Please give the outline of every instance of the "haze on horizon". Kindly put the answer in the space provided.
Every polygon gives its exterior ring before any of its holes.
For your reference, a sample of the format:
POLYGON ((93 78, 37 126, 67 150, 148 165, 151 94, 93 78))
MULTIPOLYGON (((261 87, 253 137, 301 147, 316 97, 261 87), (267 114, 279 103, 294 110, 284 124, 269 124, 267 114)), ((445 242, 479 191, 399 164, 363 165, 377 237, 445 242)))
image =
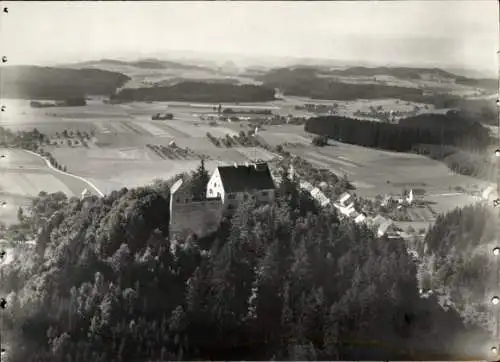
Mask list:
POLYGON ((109 58, 124 58, 165 57, 178 51, 188 51, 196 53, 228 53, 257 58, 262 56, 331 59, 337 61, 358 61, 389 65, 422 65, 436 67, 454 67, 486 72, 494 76, 498 71, 497 49, 499 44, 498 5, 496 0, 463 0, 457 1, 437 0, 433 1, 285 2, 203 2, 8 2, 9 13, 3 16, 0 26, 0 42, 3 54, 8 56, 9 64, 34 64, 62 63, 109 58))

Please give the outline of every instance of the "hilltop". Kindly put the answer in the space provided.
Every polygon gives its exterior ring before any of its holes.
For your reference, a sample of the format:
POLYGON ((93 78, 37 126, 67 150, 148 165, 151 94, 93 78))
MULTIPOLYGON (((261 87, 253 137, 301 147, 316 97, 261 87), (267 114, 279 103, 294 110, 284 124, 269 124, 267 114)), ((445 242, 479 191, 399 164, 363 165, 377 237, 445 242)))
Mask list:
MULTIPOLYGON (((347 68, 320 66, 297 66, 293 67, 276 68, 262 74, 254 74, 254 78, 268 85, 282 88, 285 94, 304 96, 310 96, 312 92, 320 92, 320 96, 324 99, 338 99, 338 95, 329 93, 330 89, 338 85, 356 87, 360 90, 370 86, 378 86, 371 98, 377 97, 380 91, 385 98, 387 92, 381 91, 383 86, 392 89, 393 96, 406 92, 410 89, 424 93, 424 91, 437 91, 441 92, 460 91, 468 91, 477 90, 472 88, 480 88, 480 90, 490 92, 496 89, 498 82, 494 79, 479 79, 462 76, 437 68, 384 67, 364 67, 360 66, 347 68), (302 90, 299 85, 307 81, 310 91, 302 90)), ((364 96, 355 96, 359 98, 364 98, 364 96)))
POLYGON ((106 70, 125 74, 132 79, 125 86, 129 88, 138 88, 163 86, 188 81, 220 82, 234 84, 250 84, 255 83, 251 77, 240 77, 239 70, 235 67, 230 67, 231 63, 225 63, 220 66, 216 64, 207 64, 206 62, 182 60, 182 61, 151 58, 145 58, 131 61, 126 60, 106 59, 88 61, 61 65, 67 68, 93 68, 106 70))
MULTIPOLYGON (((122 189, 102 198, 69 199, 62 194, 41 193, 33 200, 29 215, 21 215, 13 228, 35 236, 35 247, 19 247, 19 253, 3 270, 3 285, 9 305, 4 318, 5 338, 12 347, 11 361, 111 361, 110 357, 126 361, 207 360, 367 360, 434 360, 467 359, 484 353, 480 349, 488 338, 485 332, 473 325, 464 326, 456 310, 443 311, 435 298, 420 298, 417 268, 401 240, 378 238, 368 229, 339 219, 334 210, 321 209, 300 191, 297 184, 283 173, 284 181, 279 186, 277 203, 257 206, 252 200, 237 206, 232 217, 225 218, 214 234, 199 239, 194 235, 172 240, 168 238, 170 189, 168 181, 136 189, 122 189), (467 351, 456 346, 462 341, 475 342, 467 351)), ((440 287, 443 280, 430 275, 430 285, 440 287)), ((472 224, 475 230, 482 225, 479 219, 472 224)), ((443 268, 456 264, 446 261, 443 268)), ((467 268, 460 268, 461 275, 465 275, 467 268)))

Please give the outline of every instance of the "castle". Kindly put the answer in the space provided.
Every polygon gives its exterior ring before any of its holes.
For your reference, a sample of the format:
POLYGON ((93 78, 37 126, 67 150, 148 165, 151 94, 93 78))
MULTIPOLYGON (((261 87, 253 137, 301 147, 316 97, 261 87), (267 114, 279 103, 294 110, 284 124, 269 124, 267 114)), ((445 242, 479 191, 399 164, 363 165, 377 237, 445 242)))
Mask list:
POLYGON ((258 203, 266 203, 273 202, 275 198, 276 186, 266 162, 257 163, 235 164, 231 166, 218 166, 211 175, 206 188, 206 196, 204 200, 194 200, 189 185, 180 178, 171 188, 170 207, 170 237, 181 236, 193 233, 200 237, 216 230, 220 223, 224 211, 235 209, 237 205, 251 198, 258 203))

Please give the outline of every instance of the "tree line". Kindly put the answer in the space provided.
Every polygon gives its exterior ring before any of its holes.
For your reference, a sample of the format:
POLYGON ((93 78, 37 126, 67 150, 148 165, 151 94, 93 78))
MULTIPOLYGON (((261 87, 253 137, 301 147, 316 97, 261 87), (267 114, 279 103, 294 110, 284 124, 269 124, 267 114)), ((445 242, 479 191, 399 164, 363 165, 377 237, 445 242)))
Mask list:
POLYGON ((308 119, 305 125, 305 131, 351 144, 402 152, 409 152, 416 146, 421 144, 442 145, 452 145, 479 150, 483 149, 490 144, 490 138, 489 131, 477 122, 471 122, 456 112, 450 111, 445 115, 437 114, 425 114, 401 120, 399 124, 391 124, 360 120, 337 116, 317 117, 308 119))
MULTIPOLYGON (((11 361, 66 361, 239 360, 428 359, 459 359, 467 356, 454 354, 453 342, 477 330, 463 324, 457 313, 441 309, 435 299, 420 299, 417 283, 417 267, 408 254, 403 241, 376 237, 370 229, 339 219, 334 209, 321 209, 283 169, 276 203, 257 207, 251 199, 239 206, 232 215, 225 215, 216 233, 200 238, 194 235, 172 240, 168 238, 170 187, 174 180, 158 182, 148 187, 115 191, 103 198, 91 197, 81 200, 58 194, 41 193, 33 202, 31 210, 20 222, 36 237, 36 247, 20 251, 21 256, 3 268, 3 290, 8 293, 4 321, 3 339, 10 345, 11 361)), ((193 174, 193 192, 198 192, 207 176, 203 167, 193 174)))
POLYGON ((274 100, 275 89, 258 85, 238 85, 218 83, 188 81, 184 81, 170 86, 164 86, 137 88, 125 88, 110 97, 110 102, 153 101, 185 101, 208 102, 212 103, 217 102, 261 102, 274 100))

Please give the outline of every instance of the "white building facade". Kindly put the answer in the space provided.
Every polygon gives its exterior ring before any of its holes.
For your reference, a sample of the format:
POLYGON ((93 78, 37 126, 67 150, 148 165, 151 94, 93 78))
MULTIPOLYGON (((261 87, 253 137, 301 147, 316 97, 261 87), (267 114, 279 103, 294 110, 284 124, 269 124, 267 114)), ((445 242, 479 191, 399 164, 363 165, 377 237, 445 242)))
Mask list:
POLYGON ((258 203, 264 203, 273 202, 275 198, 276 187, 267 164, 265 163, 250 164, 229 166, 220 166, 216 168, 207 185, 207 198, 220 198, 224 206, 229 209, 233 208, 252 197, 258 203))

